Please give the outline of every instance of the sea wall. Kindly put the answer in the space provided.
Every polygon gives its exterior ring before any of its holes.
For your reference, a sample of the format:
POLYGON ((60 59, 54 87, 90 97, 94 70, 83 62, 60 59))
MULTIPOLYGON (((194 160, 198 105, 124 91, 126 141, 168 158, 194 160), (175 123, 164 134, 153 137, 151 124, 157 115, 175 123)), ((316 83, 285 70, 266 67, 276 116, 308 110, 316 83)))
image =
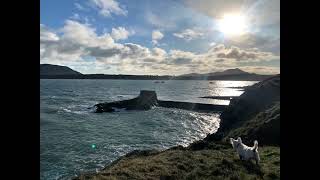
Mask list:
POLYGON ((167 101, 159 100, 157 99, 157 95, 155 91, 153 91, 141 90, 139 96, 135 98, 127 100, 112 102, 100 103, 95 105, 95 109, 96 108, 95 112, 99 113, 106 112, 114 112, 116 108, 120 109, 133 110, 148 110, 155 106, 163 107, 168 108, 175 108, 196 111, 217 112, 221 112, 228 106, 224 105, 205 104, 203 103, 184 102, 172 101, 167 101))

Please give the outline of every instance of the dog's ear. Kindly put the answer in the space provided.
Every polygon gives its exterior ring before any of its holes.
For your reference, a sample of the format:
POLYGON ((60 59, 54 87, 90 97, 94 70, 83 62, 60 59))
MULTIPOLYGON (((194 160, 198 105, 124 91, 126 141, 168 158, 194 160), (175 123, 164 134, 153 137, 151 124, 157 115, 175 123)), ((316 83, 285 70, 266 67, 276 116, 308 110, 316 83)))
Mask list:
POLYGON ((238 142, 241 143, 242 143, 241 137, 238 137, 238 142))
POLYGON ((232 146, 233 147, 234 147, 233 140, 235 139, 231 138, 230 137, 230 142, 232 146))

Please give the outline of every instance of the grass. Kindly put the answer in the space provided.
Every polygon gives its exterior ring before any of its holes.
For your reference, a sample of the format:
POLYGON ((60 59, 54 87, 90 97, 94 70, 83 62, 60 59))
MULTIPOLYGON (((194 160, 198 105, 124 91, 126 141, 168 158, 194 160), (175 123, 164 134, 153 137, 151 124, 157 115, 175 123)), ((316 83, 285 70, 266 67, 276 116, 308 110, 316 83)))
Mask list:
POLYGON ((82 180, 86 179, 101 180, 106 179, 110 180, 117 179, 148 179, 152 180, 167 179, 217 179, 265 179, 280 179, 280 147, 271 146, 259 147, 259 150, 261 161, 258 167, 253 161, 241 161, 234 150, 233 150, 229 144, 224 144, 212 149, 195 150, 181 149, 170 149, 162 152, 154 153, 150 155, 140 155, 138 154, 122 158, 114 164, 95 174, 91 174, 81 175, 78 179, 82 180))
POLYGON ((223 140, 227 140, 231 137, 236 138, 240 136, 245 144, 248 144, 253 145, 253 140, 258 139, 260 144, 276 145, 280 146, 280 102, 276 102, 273 106, 264 111, 259 113, 253 118, 243 123, 241 126, 233 128, 226 136, 223 140))

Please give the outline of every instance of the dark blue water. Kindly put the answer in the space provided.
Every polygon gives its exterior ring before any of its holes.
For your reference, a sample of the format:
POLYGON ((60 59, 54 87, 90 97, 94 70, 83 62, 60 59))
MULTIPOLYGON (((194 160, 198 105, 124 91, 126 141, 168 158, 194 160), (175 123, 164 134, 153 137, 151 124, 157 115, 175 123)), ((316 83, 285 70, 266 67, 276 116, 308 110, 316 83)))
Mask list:
POLYGON ((214 133, 219 126, 219 114, 200 113, 177 109, 157 108, 147 111, 125 111, 114 113, 94 114, 88 108, 99 102, 106 102, 131 98, 137 96, 141 90, 156 90, 159 100, 173 100, 197 102, 220 104, 228 104, 228 101, 203 99, 199 96, 240 95, 242 90, 227 87, 237 87, 250 85, 256 82, 232 81, 212 81, 213 83, 206 81, 168 81, 158 84, 153 81, 133 80, 40 80, 40 101, 41 105, 40 120, 40 175, 41 179, 67 179, 83 171, 94 171, 99 169, 123 155, 135 149, 165 149, 177 145, 186 146, 196 140, 203 138, 209 133, 214 133))

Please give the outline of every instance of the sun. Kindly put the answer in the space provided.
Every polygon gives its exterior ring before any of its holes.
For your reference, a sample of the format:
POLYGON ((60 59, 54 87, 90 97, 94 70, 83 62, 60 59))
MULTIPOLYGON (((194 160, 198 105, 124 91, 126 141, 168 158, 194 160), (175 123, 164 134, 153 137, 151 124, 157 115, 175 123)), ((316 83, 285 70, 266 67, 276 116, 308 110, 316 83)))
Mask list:
POLYGON ((225 14, 222 19, 218 20, 218 27, 221 32, 228 36, 232 36, 244 34, 245 33, 247 29, 247 25, 246 18, 244 15, 238 14, 225 14))

